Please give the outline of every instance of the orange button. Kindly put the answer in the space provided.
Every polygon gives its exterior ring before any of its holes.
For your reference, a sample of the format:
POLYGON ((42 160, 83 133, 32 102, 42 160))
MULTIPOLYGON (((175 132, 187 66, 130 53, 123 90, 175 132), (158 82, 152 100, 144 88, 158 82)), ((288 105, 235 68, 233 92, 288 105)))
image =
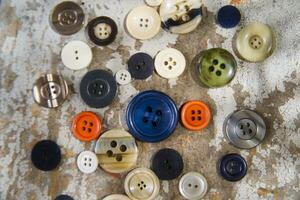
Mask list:
POLYGON ((95 113, 91 112, 82 112, 78 114, 77 114, 73 120, 72 127, 72 131, 75 137, 80 140, 85 141, 90 141, 98 138, 101 132, 102 125, 101 124, 101 120, 95 113))
POLYGON ((208 126, 209 123, 211 118, 211 113, 209 108, 204 102, 200 101, 189 101, 184 104, 181 110, 181 121, 184 127, 192 131, 198 131, 208 126))

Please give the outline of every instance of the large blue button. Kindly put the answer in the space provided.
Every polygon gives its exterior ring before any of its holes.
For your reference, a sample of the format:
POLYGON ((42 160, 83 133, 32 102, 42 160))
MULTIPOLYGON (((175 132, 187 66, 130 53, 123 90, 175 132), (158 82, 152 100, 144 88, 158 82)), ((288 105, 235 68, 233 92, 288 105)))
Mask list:
POLYGON ((227 154, 220 159, 217 165, 217 169, 220 175, 225 179, 229 181, 236 181, 240 180, 246 175, 247 171, 247 164, 243 157, 238 154, 227 154))
POLYGON ((132 99, 127 108, 126 116, 127 124, 129 131, 133 136, 139 140, 147 142, 158 142, 163 140, 170 136, 176 128, 178 121, 178 111, 175 102, 167 95, 161 92, 153 90, 145 91, 140 93, 132 99))
POLYGON ((226 5, 220 9, 219 10, 217 14, 217 22, 221 27, 226 28, 232 28, 238 25, 241 19, 241 15, 239 10, 234 6, 230 5, 226 5))

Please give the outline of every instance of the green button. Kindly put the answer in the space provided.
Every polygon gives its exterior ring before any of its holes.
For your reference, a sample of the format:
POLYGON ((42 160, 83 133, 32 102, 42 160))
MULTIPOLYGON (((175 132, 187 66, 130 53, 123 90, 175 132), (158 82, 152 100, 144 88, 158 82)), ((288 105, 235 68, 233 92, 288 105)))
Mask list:
POLYGON ((197 67, 196 71, 198 72, 198 76, 197 78, 205 85, 212 88, 217 87, 221 87, 227 85, 234 77, 236 73, 237 69, 237 64, 235 60, 235 59, 231 53, 224 49, 218 48, 214 48, 204 51, 202 51, 197 57, 196 55, 197 60, 194 67, 197 67))

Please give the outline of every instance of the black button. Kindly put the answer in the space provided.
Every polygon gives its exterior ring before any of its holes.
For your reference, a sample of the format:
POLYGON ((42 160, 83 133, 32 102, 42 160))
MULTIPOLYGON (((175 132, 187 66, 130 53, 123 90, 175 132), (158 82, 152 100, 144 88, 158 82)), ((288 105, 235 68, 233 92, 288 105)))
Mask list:
POLYGON ((243 157, 238 154, 228 154, 224 156, 218 161, 217 167, 218 173, 225 179, 229 181, 236 181, 240 180, 246 175, 247 171, 247 164, 243 157))
POLYGON ((59 147, 54 141, 48 140, 43 140, 34 145, 31 154, 31 159, 34 166, 39 169, 43 171, 49 171, 55 169, 59 164, 61 160, 61 152, 59 147))
POLYGON ((158 177, 159 179, 164 180, 171 180, 177 178, 182 172, 184 164, 181 156, 177 151, 173 149, 166 148, 158 151, 154 156, 152 162, 152 168, 155 173, 158 177))
POLYGON ((147 78, 151 76, 153 73, 154 67, 154 63, 153 58, 149 55, 145 53, 137 53, 130 57, 129 61, 128 62, 128 69, 130 73, 133 78, 142 80, 147 78))
POLYGON ((85 74, 85 75, 82 79, 80 85, 80 93, 82 98, 85 103, 91 107, 96 108, 102 108, 107 106, 112 103, 112 102, 116 95, 117 89, 117 84, 112 74, 104 70, 94 70, 85 74))
POLYGON ((90 21, 87 26, 87 32, 90 40, 97 45, 101 46, 105 46, 111 44, 116 38, 118 31, 116 23, 110 18, 105 16, 100 16, 90 21))
POLYGON ((55 200, 75 200, 73 198, 67 195, 60 195, 56 197, 55 200))
POLYGON ((238 25, 241 19, 241 15, 239 10, 234 6, 230 5, 225 5, 227 6, 224 6, 220 9, 219 10, 217 14, 217 22, 221 27, 226 28, 232 28, 238 25))

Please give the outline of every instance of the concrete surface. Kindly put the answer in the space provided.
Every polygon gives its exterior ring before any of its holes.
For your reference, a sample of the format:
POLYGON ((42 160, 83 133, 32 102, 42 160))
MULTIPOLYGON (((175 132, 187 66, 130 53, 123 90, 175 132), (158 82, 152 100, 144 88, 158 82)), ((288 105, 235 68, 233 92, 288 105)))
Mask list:
MULTIPOLYGON (((165 80, 154 74, 148 81, 134 81, 131 85, 120 87, 118 97, 112 105, 104 109, 90 109, 82 101, 78 93, 79 82, 87 70, 74 72, 64 67, 60 59, 60 51, 65 42, 75 39, 85 40, 84 30, 72 36, 63 37, 52 31, 48 23, 48 16, 51 9, 59 1, 51 0, 3 0, 0 6, 0 73, 1 77, 0 86, 0 199, 18 200, 33 199, 53 199, 58 195, 64 193, 82 200, 100 199, 107 194, 123 192, 123 181, 125 175, 113 176, 99 169, 93 175, 84 175, 78 171, 75 162, 77 154, 83 150, 93 150, 95 143, 83 143, 74 138, 70 130, 70 121, 75 114, 84 110, 92 110, 101 115, 104 120, 106 129, 121 127, 124 122, 122 114, 130 97, 140 91, 148 89, 159 89, 169 94, 180 105, 188 99, 200 99, 209 103, 213 111, 213 121, 207 129, 199 133, 190 133, 179 125, 176 131, 168 140, 155 144, 138 143, 140 152, 137 166, 149 166, 151 155, 160 148, 169 147, 177 149, 183 156, 185 163, 184 172, 197 171, 203 174, 208 180, 210 190, 204 198, 213 200, 224 199, 257 199, 300 200, 300 194, 300 111, 300 63, 300 0, 231 0, 205 0, 204 4, 208 7, 209 16, 193 33, 179 36, 162 31, 155 39, 142 42, 135 41, 124 32, 123 21, 127 12, 138 4, 143 4, 142 0, 85 1, 83 7, 89 19, 99 15, 111 16, 118 23, 119 31, 117 40, 114 44, 104 48, 93 48, 94 59, 88 70, 97 68, 110 69, 114 72, 125 67, 128 57, 137 51, 144 51, 154 56, 157 51, 168 46, 177 48, 183 52, 189 63, 195 54, 204 49, 212 47, 223 47, 232 52, 231 42, 236 29, 225 30, 215 26, 213 13, 222 5, 233 3, 241 9, 244 17, 241 26, 253 21, 265 22, 273 27, 277 36, 277 49, 273 56, 263 63, 251 64, 238 60, 239 66, 237 75, 232 83, 226 87, 218 89, 204 89, 193 83, 188 70, 177 80, 165 80), (268 129, 266 139, 263 144, 252 150, 239 150, 229 145, 225 140, 221 131, 224 118, 235 109, 247 107, 253 109, 262 114, 266 120, 268 129), (34 82, 40 75, 47 72, 57 72, 65 76, 72 89, 68 99, 59 109, 47 109, 40 107, 34 103, 31 90, 34 82), (37 141, 48 138, 57 141, 62 148, 63 158, 62 163, 56 171, 45 173, 33 168, 30 159, 31 148, 37 141), (215 164, 219 157, 230 152, 240 153, 248 160, 249 172, 244 179, 235 183, 226 182, 216 174, 215 164)), ((161 183, 161 191, 159 199, 179 200, 178 180, 161 183)))

